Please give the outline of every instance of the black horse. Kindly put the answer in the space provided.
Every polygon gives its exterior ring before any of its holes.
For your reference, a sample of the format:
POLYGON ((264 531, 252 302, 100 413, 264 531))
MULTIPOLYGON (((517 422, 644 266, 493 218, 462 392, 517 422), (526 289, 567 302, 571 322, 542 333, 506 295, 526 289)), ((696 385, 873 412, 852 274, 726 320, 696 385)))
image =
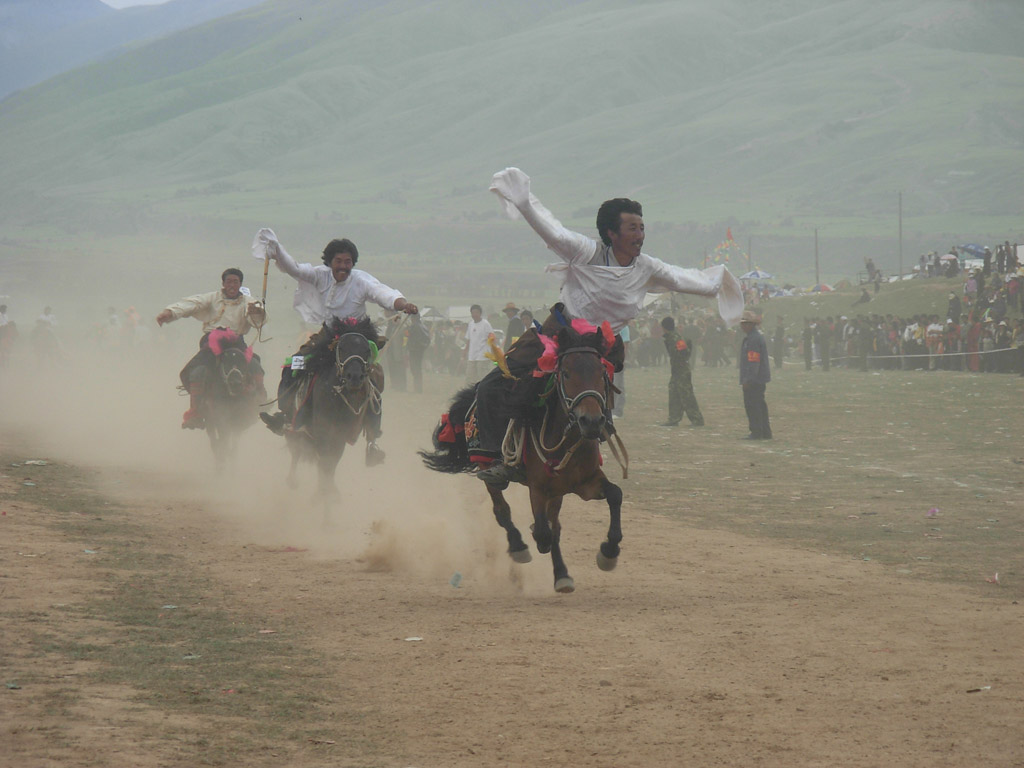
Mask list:
POLYGON ((203 376, 205 394, 198 406, 203 419, 217 467, 221 468, 236 455, 239 435, 256 421, 259 405, 251 370, 252 351, 232 330, 215 329, 209 336, 208 343, 213 354, 213 364, 206 367, 203 376))
MULTIPOLYGON (((611 346, 611 336, 576 320, 576 329, 566 326, 560 330, 539 363, 550 372, 536 378, 528 374, 513 384, 509 413, 514 417, 505 441, 506 461, 524 464, 533 515, 532 534, 540 553, 551 553, 556 592, 571 593, 575 587, 561 553, 559 514, 564 496, 572 492, 584 500, 607 499, 610 512, 610 527, 597 555, 598 566, 605 571, 616 568, 622 536, 620 522, 622 491, 602 473, 599 443, 602 438, 619 440, 609 432, 606 415, 611 389, 611 367, 604 358, 611 346)), ((428 468, 448 473, 469 472, 475 469, 469 458, 469 444, 475 433, 475 386, 459 391, 433 434, 434 452, 419 452, 428 468)), ((497 522, 506 531, 510 558, 522 564, 531 561, 530 549, 511 520, 511 510, 502 493, 503 487, 487 485, 497 522)), ((620 442, 612 443, 616 456, 625 455, 620 442)))
MULTIPOLYGON (((376 363, 378 336, 372 321, 367 317, 360 321, 334 318, 324 326, 330 331, 329 340, 307 357, 306 368, 312 375, 291 396, 296 401, 289 411, 294 414, 301 407, 310 408, 310 415, 305 428, 285 433, 292 458, 288 479, 289 485, 295 487, 297 483, 295 472, 300 458, 316 461, 318 472, 318 495, 325 500, 339 496, 334 480, 336 468, 347 446, 355 443, 368 425, 368 416, 380 413, 383 381, 379 367, 376 363)), ((377 435, 368 435, 369 441, 377 435)))

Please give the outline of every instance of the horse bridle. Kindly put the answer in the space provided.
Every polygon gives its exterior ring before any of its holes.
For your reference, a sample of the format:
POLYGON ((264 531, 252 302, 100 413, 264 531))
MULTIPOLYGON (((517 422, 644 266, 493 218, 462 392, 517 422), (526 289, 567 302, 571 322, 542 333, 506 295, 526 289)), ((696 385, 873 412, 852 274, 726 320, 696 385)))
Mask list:
MULTIPOLYGON (((246 376, 246 371, 241 367, 240 363, 232 362, 231 366, 225 370, 225 367, 221 364, 217 366, 221 376, 222 381, 228 393, 232 397, 236 397, 241 393, 234 390, 239 380, 244 391, 246 376), (237 373, 238 375, 233 384, 232 375, 237 373)), ((221 358, 220 364, 227 358, 221 358)), ((225 350, 225 354, 229 351, 230 350, 225 350)), ((232 357, 237 357, 233 354, 232 357)))
POLYGON ((576 423, 574 409, 584 400, 591 397, 597 399, 602 412, 606 415, 609 384, 607 372, 604 373, 605 388, 603 393, 593 389, 583 391, 571 398, 565 392, 562 376, 561 362, 564 357, 574 353, 585 354, 592 354, 601 358, 601 353, 593 347, 580 346, 569 348, 558 353, 559 364, 556 379, 559 397, 568 415, 570 426, 576 423))
POLYGON ((575 407, 589 396, 598 400, 605 421, 602 431, 603 438, 607 440, 613 455, 622 468, 624 478, 628 478, 629 457, 624 445, 616 432, 609 429, 610 417, 607 411, 608 392, 611 386, 609 373, 606 368, 603 375, 605 384, 603 393, 592 389, 583 391, 571 399, 566 395, 563 384, 561 363, 564 356, 575 353, 595 354, 601 359, 602 365, 607 364, 600 352, 592 347, 572 347, 558 353, 558 365, 555 375, 560 401, 567 414, 568 420, 560 440, 553 446, 544 445, 544 439, 550 410, 546 409, 539 431, 523 426, 516 437, 515 422, 510 422, 502 448, 504 463, 513 465, 521 461, 527 435, 537 456, 547 465, 551 473, 559 473, 569 462, 575 453, 585 442, 581 433, 576 441, 564 451, 559 461, 555 461, 553 454, 564 446, 574 426, 578 426, 578 420, 574 414, 575 407))
MULTIPOLYGON (((375 412, 379 411, 380 405, 380 393, 367 374, 366 382, 369 386, 365 387, 365 396, 355 407, 345 394, 345 387, 333 385, 333 390, 345 403, 348 408, 357 416, 362 414, 370 405, 375 412)), ((337 377, 341 379, 344 372, 344 368, 349 362, 357 359, 363 362, 368 368, 370 364, 369 357, 358 353, 350 355, 342 360, 341 355, 341 340, 348 336, 354 336, 366 341, 370 341, 361 333, 349 332, 338 337, 335 344, 335 366, 337 377)))

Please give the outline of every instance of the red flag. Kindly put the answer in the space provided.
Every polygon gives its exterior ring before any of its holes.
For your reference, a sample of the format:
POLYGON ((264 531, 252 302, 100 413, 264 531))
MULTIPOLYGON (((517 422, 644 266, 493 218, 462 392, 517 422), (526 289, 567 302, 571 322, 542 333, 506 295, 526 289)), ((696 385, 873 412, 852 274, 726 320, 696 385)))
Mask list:
POLYGON ((726 237, 727 241, 733 241, 733 237, 731 233, 731 227, 727 227, 727 235, 726 237))

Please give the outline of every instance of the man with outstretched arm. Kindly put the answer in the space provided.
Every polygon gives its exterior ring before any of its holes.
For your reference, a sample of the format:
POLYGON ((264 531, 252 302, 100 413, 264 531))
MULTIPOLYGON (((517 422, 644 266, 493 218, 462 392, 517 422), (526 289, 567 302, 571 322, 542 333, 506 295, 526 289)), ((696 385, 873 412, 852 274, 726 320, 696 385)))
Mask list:
MULTIPOLYGON (((199 343, 199 350, 180 372, 182 387, 190 394, 190 407, 183 415, 182 429, 202 429, 206 426, 199 406, 207 385, 207 375, 215 360, 215 354, 209 345, 210 333, 217 329, 227 329, 238 335, 237 343, 244 345, 243 337, 252 327, 259 328, 267 321, 263 303, 242 291, 243 272, 236 268, 228 268, 222 274, 222 290, 187 297, 168 306, 157 315, 156 320, 160 326, 184 317, 193 317, 201 322, 203 334, 199 343)), ((258 355, 253 354, 249 364, 249 377, 254 396, 261 401, 265 399, 264 374, 258 355)))
MULTIPOLYGON (((400 292, 382 283, 367 272, 355 268, 360 253, 354 243, 346 238, 331 240, 322 253, 323 265, 298 264, 281 245, 272 230, 262 228, 256 235, 254 251, 259 248, 277 264, 277 268, 299 281, 293 305, 307 323, 323 324, 332 318, 360 320, 367 317, 366 304, 371 301, 384 308, 411 314, 419 312, 417 306, 406 300, 400 292)), ((304 427, 305 407, 295 410, 293 398, 287 396, 298 387, 302 374, 300 370, 284 368, 279 386, 278 404, 281 411, 273 415, 262 413, 261 417, 272 431, 282 435, 287 429, 296 430, 304 427)), ((381 412, 370 409, 367 413, 367 465, 379 464, 384 458, 384 454, 375 441, 381 434, 381 412)), ((308 354, 324 340, 328 330, 322 327, 299 350, 293 358, 308 354)), ((370 379, 380 392, 384 385, 383 371, 377 362, 370 366, 370 379)), ((377 338, 377 347, 382 348, 386 340, 377 338)))
MULTIPOLYGON (((561 278, 560 299, 541 330, 552 336, 560 323, 577 316, 597 326, 607 321, 616 335, 616 343, 606 358, 620 371, 623 364, 623 346, 618 332, 641 313, 646 293, 673 291, 718 297, 719 311, 728 324, 735 324, 743 309, 742 288, 734 276, 721 264, 703 271, 673 266, 642 252, 645 233, 641 203, 625 198, 610 199, 600 206, 597 216, 598 240, 566 229, 531 193, 529 177, 518 168, 508 168, 494 175, 490 190, 498 195, 511 219, 523 217, 561 261, 546 268, 561 278)), ((515 468, 498 461, 507 424, 502 407, 509 385, 500 370, 494 370, 478 384, 476 417, 480 444, 470 457, 481 466, 478 476, 488 484, 502 486, 520 478, 515 468)), ((543 349, 534 330, 527 330, 507 354, 509 369, 517 376, 533 368, 543 349)))

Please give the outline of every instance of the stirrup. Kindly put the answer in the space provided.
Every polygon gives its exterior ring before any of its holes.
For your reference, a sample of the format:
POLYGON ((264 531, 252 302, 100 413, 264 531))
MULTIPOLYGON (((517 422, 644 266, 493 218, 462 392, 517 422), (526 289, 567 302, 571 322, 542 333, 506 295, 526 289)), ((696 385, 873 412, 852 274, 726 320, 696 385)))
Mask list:
POLYGON ((377 445, 375 441, 367 442, 365 461, 365 465, 368 467, 376 466, 381 464, 385 461, 386 453, 381 449, 377 445))

